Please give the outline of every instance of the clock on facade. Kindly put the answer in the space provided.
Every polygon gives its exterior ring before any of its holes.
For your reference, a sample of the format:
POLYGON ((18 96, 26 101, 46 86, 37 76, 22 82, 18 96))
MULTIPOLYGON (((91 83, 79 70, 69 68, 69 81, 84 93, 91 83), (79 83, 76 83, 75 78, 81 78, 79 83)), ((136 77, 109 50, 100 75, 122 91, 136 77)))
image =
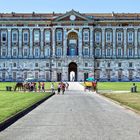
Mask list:
POLYGON ((76 18, 76 16, 75 15, 71 15, 70 17, 71 18, 69 19, 74 21, 76 18))

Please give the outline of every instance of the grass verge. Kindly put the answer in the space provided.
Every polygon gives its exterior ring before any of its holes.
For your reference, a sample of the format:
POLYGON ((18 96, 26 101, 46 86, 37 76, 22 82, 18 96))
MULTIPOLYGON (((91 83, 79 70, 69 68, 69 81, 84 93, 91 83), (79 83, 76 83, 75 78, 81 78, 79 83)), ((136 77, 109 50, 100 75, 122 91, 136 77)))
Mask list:
POLYGON ((4 121, 10 117, 27 108, 41 100, 50 95, 52 93, 29 93, 25 92, 27 93, 9 92, 1 91, 0 94, 0 123, 4 121))
POLYGON ((132 93, 118 94, 104 93, 106 94, 101 94, 104 96, 112 99, 113 100, 114 100, 122 104, 123 105, 125 105, 135 110, 140 112, 140 94, 136 93, 132 93))

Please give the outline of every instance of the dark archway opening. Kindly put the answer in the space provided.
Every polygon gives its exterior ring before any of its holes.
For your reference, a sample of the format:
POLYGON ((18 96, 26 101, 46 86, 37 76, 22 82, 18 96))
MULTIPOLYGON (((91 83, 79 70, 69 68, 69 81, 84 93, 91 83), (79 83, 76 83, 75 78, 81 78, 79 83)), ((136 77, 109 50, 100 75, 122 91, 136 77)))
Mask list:
POLYGON ((77 64, 73 62, 72 61, 69 65, 68 72, 68 80, 71 81, 77 81, 77 64))

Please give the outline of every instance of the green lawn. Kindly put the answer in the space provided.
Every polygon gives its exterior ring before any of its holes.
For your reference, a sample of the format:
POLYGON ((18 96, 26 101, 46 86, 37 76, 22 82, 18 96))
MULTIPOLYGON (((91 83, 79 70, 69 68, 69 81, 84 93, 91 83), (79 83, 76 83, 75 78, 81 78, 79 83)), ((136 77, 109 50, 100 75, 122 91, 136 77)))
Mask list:
POLYGON ((138 111, 140 111, 140 94, 134 93, 130 93, 126 94, 128 93, 122 94, 113 94, 109 93, 111 94, 101 94, 116 101, 122 104, 130 107, 138 111))
MULTIPOLYGON (((14 87, 16 84, 16 82, 0 82, 0 90, 6 90, 6 86, 11 86, 13 90, 14 88, 14 87)), ((45 82, 45 89, 50 89, 51 86, 51 82, 45 82)), ((57 88, 58 82, 53 82, 55 87, 56 88, 57 88)), ((38 81, 37 83, 37 88, 38 86, 38 81)))
POLYGON ((25 109, 26 108, 32 105, 38 101, 50 95, 50 93, 37 93, 31 92, 33 93, 29 93, 25 92, 27 93, 22 92, 18 93, 19 92, 12 92, 0 91, 0 122, 4 121, 6 119, 11 116, 12 116, 18 112, 25 109))
MULTIPOLYGON (((106 90, 121 91, 130 91, 130 89, 132 85, 134 82, 98 82, 97 86, 98 84, 98 90, 106 90)), ((137 86, 137 90, 140 91, 140 82, 135 82, 136 86, 137 86)))

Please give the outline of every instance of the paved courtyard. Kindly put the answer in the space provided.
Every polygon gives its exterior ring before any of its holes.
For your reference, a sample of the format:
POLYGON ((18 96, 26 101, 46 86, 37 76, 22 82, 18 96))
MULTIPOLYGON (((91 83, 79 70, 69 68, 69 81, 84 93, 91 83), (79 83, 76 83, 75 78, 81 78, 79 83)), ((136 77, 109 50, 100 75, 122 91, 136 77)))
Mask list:
POLYGON ((83 87, 78 83, 70 83, 69 91, 66 91, 65 95, 55 95, 51 98, 46 101, 31 112, 6 129, 0 133, 0 140, 140 140, 140 116, 109 101, 105 98, 97 94, 93 94, 92 92, 86 92, 85 94, 83 87))

